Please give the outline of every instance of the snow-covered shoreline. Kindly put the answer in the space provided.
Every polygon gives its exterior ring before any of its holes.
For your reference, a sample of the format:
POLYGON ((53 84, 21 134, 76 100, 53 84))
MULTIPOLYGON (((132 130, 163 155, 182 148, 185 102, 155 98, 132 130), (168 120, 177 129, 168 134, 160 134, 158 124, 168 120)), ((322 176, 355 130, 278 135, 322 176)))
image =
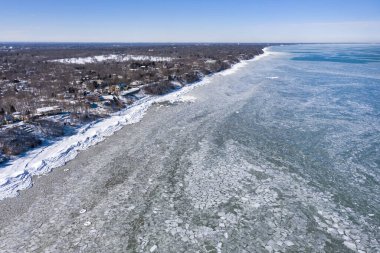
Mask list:
POLYGON ((224 76, 232 74, 244 66, 250 61, 256 61, 270 54, 265 47, 264 53, 250 60, 240 62, 226 70, 207 77, 200 81, 191 85, 186 86, 178 90, 162 96, 154 96, 146 97, 138 101, 130 107, 119 112, 113 114, 108 118, 87 124, 80 128, 78 132, 74 135, 65 137, 48 146, 44 146, 30 151, 23 156, 9 162, 7 166, 0 168, 0 200, 10 197, 17 196, 18 191, 26 189, 32 186, 32 176, 45 174, 58 167, 62 166, 77 156, 80 151, 88 148, 93 145, 102 141, 107 137, 119 130, 125 125, 137 123, 142 119, 149 107, 155 103, 166 102, 176 102, 182 100, 182 96, 196 87, 207 84, 216 76, 224 76))

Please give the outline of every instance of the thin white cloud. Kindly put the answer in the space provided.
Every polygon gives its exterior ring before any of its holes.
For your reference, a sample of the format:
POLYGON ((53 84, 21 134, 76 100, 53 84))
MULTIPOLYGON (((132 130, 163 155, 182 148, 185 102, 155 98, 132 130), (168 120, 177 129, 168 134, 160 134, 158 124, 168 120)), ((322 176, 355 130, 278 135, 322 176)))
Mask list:
MULTIPOLYGON (((354 43, 363 42, 380 42, 380 21, 370 21, 366 22, 362 21, 350 21, 348 22, 323 22, 301 23, 280 23, 262 24, 254 26, 250 29, 252 36, 255 39, 259 41, 284 42, 350 42, 354 43)), ((253 39, 247 37, 244 39, 253 39)))

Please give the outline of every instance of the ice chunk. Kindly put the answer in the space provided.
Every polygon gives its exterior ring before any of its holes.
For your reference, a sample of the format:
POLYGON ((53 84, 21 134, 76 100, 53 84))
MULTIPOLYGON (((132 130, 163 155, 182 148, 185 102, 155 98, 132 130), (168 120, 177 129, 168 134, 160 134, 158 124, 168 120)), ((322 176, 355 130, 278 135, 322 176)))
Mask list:
POLYGON ((156 251, 157 247, 157 245, 153 245, 150 249, 150 252, 152 252, 156 251))

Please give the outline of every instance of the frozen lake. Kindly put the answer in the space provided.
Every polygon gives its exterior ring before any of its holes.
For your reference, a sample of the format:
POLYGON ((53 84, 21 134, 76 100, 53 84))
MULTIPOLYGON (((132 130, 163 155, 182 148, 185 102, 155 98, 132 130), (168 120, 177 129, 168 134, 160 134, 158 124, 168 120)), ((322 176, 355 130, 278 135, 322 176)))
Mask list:
POLYGON ((216 75, 207 85, 200 86, 186 94, 181 101, 173 104, 164 102, 152 106, 140 122, 126 126, 102 142, 82 152, 73 161, 36 180, 32 188, 21 192, 19 197, 0 201, 0 249, 6 252, 163 252, 379 252, 380 202, 380 159, 380 47, 361 45, 301 45, 271 48, 272 54, 258 61, 250 61, 232 75, 216 75))

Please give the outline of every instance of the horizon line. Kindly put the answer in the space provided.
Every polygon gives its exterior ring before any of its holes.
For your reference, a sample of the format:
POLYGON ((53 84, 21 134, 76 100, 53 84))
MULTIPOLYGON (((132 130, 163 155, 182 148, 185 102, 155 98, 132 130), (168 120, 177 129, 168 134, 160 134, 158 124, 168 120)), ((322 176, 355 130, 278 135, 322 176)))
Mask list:
POLYGON ((59 44, 57 43, 65 44, 63 43, 72 44, 128 44, 380 44, 380 40, 379 42, 237 42, 214 42, 216 41, 210 42, 198 42, 194 41, 184 42, 152 42, 154 41, 146 42, 142 41, 138 42, 124 42, 116 41, 112 42, 100 41, 80 41, 82 42, 74 41, 0 41, 0 44, 13 43, 28 43, 51 44, 59 44))

